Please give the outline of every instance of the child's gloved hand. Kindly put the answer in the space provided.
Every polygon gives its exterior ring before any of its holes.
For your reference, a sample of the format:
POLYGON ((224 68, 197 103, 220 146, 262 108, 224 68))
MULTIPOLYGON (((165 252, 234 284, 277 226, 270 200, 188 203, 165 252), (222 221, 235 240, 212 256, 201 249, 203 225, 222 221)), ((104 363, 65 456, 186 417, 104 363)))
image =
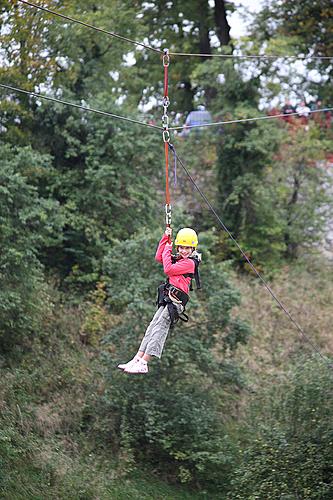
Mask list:
POLYGON ((165 233, 171 240, 172 234, 172 228, 170 227, 166 227, 165 233))

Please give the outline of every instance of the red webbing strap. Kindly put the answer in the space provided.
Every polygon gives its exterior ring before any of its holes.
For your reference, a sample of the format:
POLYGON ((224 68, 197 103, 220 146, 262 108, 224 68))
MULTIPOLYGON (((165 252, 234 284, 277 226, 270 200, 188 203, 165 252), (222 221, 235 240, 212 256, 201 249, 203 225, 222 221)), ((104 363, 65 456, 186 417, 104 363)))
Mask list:
MULTIPOLYGON (((165 198, 166 205, 170 205, 170 200, 169 181, 169 171, 168 173, 169 165, 169 151, 168 142, 166 142, 164 143, 165 153, 165 179, 166 183, 165 198)), ((166 224, 169 226, 170 226, 170 224, 166 224)))
MULTIPOLYGON (((167 63, 165 63, 166 60, 163 56, 164 74, 164 97, 168 97, 168 73, 169 59, 167 63)), ((165 53, 165 56, 167 56, 167 53, 165 53)))

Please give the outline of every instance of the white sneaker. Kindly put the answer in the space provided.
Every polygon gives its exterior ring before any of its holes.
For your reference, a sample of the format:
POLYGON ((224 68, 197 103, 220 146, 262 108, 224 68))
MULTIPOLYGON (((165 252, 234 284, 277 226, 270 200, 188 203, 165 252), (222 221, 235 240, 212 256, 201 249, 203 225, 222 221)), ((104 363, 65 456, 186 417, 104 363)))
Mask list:
POLYGON ((116 367, 121 370, 125 370, 128 367, 133 363, 134 363, 138 362, 141 358, 140 357, 136 355, 135 357, 128 362, 124 364, 120 364, 116 367))
POLYGON ((143 374, 148 373, 148 365, 146 361, 140 358, 138 361, 126 367, 124 370, 125 373, 136 374, 143 374))

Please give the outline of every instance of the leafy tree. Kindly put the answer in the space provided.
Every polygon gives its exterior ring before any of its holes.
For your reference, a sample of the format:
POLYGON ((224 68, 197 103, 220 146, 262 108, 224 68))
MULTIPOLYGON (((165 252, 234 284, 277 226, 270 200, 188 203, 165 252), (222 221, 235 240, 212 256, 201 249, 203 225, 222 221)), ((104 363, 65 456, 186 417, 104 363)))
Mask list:
POLYGON ((308 131, 302 126, 289 134, 288 139, 282 146, 270 176, 270 181, 275 188, 277 195, 275 199, 275 206, 285 223, 284 232, 284 239, 286 247, 286 255, 291 258, 296 258, 301 248, 309 248, 320 241, 327 220, 332 210, 328 193, 331 181, 321 161, 325 158, 325 148, 329 147, 328 143, 320 138, 320 131, 314 126, 308 131))
MULTIPOLYGON (((150 44, 161 49, 167 48, 172 52, 183 52, 211 54, 218 47, 227 47, 230 43, 229 27, 226 14, 233 9, 232 5, 221 0, 216 0, 213 4, 206 0, 184 1, 174 0, 167 2, 158 0, 151 2, 141 2, 141 8, 140 17, 145 28, 147 39, 150 44), (217 42, 211 42, 215 34, 217 42)), ((196 106, 195 97, 200 94, 202 102, 209 103, 211 98, 211 89, 208 81, 201 94, 201 88, 197 87, 192 77, 193 70, 204 62, 206 58, 202 57, 171 56, 170 71, 170 86, 173 90, 171 99, 170 110, 175 113, 179 112, 184 113, 191 111, 196 106)), ((160 60, 156 60, 156 55, 148 52, 144 58, 137 58, 135 69, 136 80, 130 82, 131 87, 140 81, 140 87, 149 89, 148 97, 152 95, 158 99, 163 93, 162 65, 160 60)), ((146 101, 144 94, 142 102, 146 101)))
POLYGON ((42 268, 38 259, 38 249, 43 245, 49 245, 57 239, 62 218, 58 215, 58 204, 52 200, 38 197, 37 188, 29 184, 26 176, 27 170, 37 171, 46 167, 50 160, 47 156, 42 156, 28 148, 12 148, 1 144, 0 149, 1 160, 0 183, 0 194, 1 198, 0 209, 1 234, 0 239, 1 247, 0 268, 1 290, 0 306, 1 310, 0 331, 0 345, 2 350, 8 350, 17 342, 26 343, 39 324, 44 310, 48 308, 48 300, 42 272, 42 268))
POLYGON ((293 64, 292 60, 262 61, 258 64, 266 78, 266 87, 271 96, 281 93, 295 93, 301 101, 307 91, 311 96, 318 97, 330 106, 331 92, 332 67, 330 59, 315 59, 310 57, 331 57, 333 45, 333 25, 332 21, 333 8, 330 0, 321 0, 298 2, 287 0, 282 2, 274 2, 268 1, 264 9, 258 15, 254 23, 251 35, 251 39, 258 50, 262 47, 269 54, 276 54, 296 56, 309 56, 310 58, 303 63, 304 70, 299 72, 299 65, 293 64))
MULTIPOLYGON (((115 239, 127 237, 142 224, 156 224, 154 216, 158 197, 154 188, 161 184, 162 166, 160 160, 162 144, 156 141, 156 134, 152 131, 121 123, 111 122, 109 118, 83 114, 59 105, 45 104, 38 109, 38 126, 34 134, 34 143, 36 148, 50 152, 54 157, 52 173, 39 188, 49 193, 60 203, 66 220, 63 235, 63 241, 48 254, 49 265, 59 270, 64 277, 71 272, 74 279, 92 283, 98 279, 102 259, 115 239)), ((105 103, 104 98, 97 101, 105 103)))
MULTIPOLYGON (((34 148, 52 156, 53 163, 48 175, 40 179, 38 186, 41 195, 51 196, 59 202, 66 221, 62 241, 57 241, 53 248, 44 249, 42 259, 65 276, 71 273, 75 280, 92 283, 98 278, 101 259, 114 238, 127 237, 141 223, 153 223, 153 216, 156 204, 156 193, 152 181, 152 176, 159 182, 161 142, 158 148, 153 132, 79 112, 64 106, 28 98, 23 101, 15 94, 11 94, 9 99, 3 101, 6 111, 2 132, 7 141, 17 141, 17 123, 20 122, 20 142, 32 144, 34 148)), ((36 67, 43 67, 43 50, 48 53, 48 81, 43 73, 37 71, 31 75, 29 91, 39 84, 46 84, 49 92, 53 93, 61 91, 62 97, 76 102, 81 98, 89 99, 92 106, 122 114, 133 115, 133 109, 122 105, 122 113, 116 103, 119 89, 114 92, 115 81, 111 74, 127 66, 121 62, 125 47, 114 39, 75 25, 69 30, 61 20, 44 12, 25 6, 14 4, 3 10, 4 40, 4 60, 12 69, 14 79, 21 63, 28 67, 32 64, 27 56, 30 45, 34 45, 33 55, 36 59, 36 67), (22 28, 25 16, 34 27, 37 37, 22 28), (46 27, 38 34, 37 26, 46 27), (14 45, 19 38, 23 43, 14 45)), ((80 2, 73 4, 62 3, 55 6, 51 1, 49 7, 79 18, 84 15, 85 21, 103 27, 106 18, 113 20, 119 30, 129 33, 131 24, 136 29, 133 7, 111 8, 109 1, 96 9, 94 4, 86 4, 83 9, 80 2)))
MULTIPOLYGON (((3 2, 0 20, 3 30, 1 36, 3 55, 3 68, 0 74, 3 80, 31 90, 37 85, 45 84, 49 88, 56 89, 66 87, 78 97, 87 99, 97 93, 107 90, 112 94, 117 91, 113 88, 115 80, 111 73, 121 69, 123 64, 122 57, 133 49, 132 45, 96 31, 71 22, 15 0, 14 2, 3 2)), ((91 0, 85 3, 63 0, 59 2, 48 0, 42 6, 111 32, 118 31, 131 38, 139 37, 141 26, 137 21, 135 9, 132 4, 117 0, 101 2, 97 6, 91 0)))
POLYGON ((256 260, 273 260, 279 255, 281 248, 279 242, 282 238, 279 217, 274 208, 274 198, 270 198, 275 187, 262 188, 265 177, 265 170, 272 164, 273 156, 279 145, 280 130, 277 123, 250 122, 245 124, 239 123, 229 126, 219 147, 218 158, 218 184, 220 205, 224 223, 237 239, 245 243, 246 249, 252 253, 256 260))
POLYGON ((252 405, 252 412, 247 417, 248 441, 242 443, 241 464, 235 471, 232 492, 227 498, 233 499, 254 498, 262 499, 273 498, 331 499, 333 493, 332 472, 332 441, 333 435, 332 424, 333 410, 331 394, 332 388, 331 372, 321 360, 301 360, 287 378, 263 393, 252 405))

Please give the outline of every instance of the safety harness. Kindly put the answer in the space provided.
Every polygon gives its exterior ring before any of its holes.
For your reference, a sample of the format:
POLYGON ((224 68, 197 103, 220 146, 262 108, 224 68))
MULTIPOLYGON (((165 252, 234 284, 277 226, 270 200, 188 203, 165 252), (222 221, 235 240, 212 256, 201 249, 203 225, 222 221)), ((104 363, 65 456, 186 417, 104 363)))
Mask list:
MULTIPOLYGON (((189 295, 180 289, 169 283, 169 278, 167 281, 159 286, 158 289, 157 301, 156 303, 158 307, 166 307, 167 305, 171 321, 171 327, 172 329, 179 319, 185 322, 189 320, 188 316, 185 312, 185 307, 189 300, 189 295), (184 308, 180 315, 176 304, 181 304, 184 308)), ((187 273, 182 276, 187 277, 191 278, 190 290, 193 291, 192 280, 194 277, 197 289, 201 289, 201 282, 199 272, 200 259, 198 256, 188 257, 195 262, 195 267, 194 273, 187 273)), ((173 254, 171 257, 172 265, 182 258, 181 257, 173 254)))

